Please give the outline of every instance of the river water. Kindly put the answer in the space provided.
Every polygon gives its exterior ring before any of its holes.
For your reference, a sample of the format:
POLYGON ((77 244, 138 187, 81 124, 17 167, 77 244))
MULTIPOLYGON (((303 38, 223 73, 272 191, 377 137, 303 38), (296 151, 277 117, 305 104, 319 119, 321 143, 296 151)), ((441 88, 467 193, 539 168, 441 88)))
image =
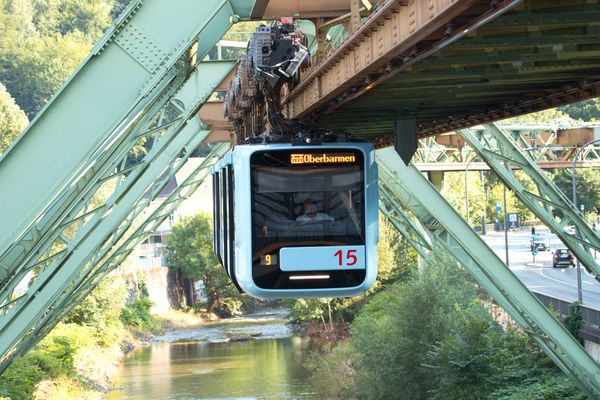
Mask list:
POLYGON ((202 399, 316 399, 322 398, 311 385, 308 373, 304 366, 309 349, 305 341, 293 335, 285 324, 286 309, 275 309, 255 313, 242 318, 236 318, 218 323, 210 323, 198 328, 173 332, 153 340, 150 346, 137 349, 126 358, 113 377, 113 388, 108 395, 108 400, 165 399, 181 400, 202 399), (255 339, 243 342, 230 342, 228 338, 249 335, 258 335, 255 339))

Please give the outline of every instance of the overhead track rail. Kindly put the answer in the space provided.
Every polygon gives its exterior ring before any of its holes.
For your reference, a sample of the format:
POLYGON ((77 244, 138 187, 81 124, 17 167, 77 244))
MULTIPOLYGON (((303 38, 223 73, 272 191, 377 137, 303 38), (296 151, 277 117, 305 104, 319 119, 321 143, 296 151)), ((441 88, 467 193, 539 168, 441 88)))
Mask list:
POLYGON ((600 32, 597 22, 600 18, 600 4, 597 0, 547 1, 540 0, 520 1, 408 1, 387 0, 381 3, 339 47, 317 63, 285 100, 288 116, 305 118, 323 125, 352 131, 356 137, 384 146, 392 145, 395 120, 415 117, 419 138, 472 126, 600 96, 600 32))

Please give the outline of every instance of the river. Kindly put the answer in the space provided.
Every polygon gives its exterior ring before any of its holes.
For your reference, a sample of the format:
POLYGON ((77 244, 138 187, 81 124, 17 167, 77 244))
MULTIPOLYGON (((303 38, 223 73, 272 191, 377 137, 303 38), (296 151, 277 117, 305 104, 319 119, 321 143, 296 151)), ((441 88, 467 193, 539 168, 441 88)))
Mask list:
POLYGON ((285 323, 287 312, 284 308, 258 312, 244 317, 230 319, 216 323, 209 323, 198 328, 172 332, 153 340, 150 345, 135 350, 126 358, 113 377, 113 388, 108 395, 108 400, 135 399, 181 400, 202 399, 313 399, 322 398, 311 385, 308 373, 304 366, 309 350, 305 341, 293 335, 285 323), (231 342, 228 338, 259 334, 255 339, 242 342, 231 342))

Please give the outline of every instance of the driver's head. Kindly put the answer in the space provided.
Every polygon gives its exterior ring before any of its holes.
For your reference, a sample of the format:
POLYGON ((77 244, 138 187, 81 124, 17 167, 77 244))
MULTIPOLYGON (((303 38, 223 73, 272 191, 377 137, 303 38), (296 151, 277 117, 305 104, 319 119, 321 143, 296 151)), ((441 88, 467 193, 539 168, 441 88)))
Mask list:
POLYGON ((310 218, 312 218, 316 217, 318 210, 317 206, 313 200, 311 199, 308 199, 303 202, 305 214, 306 215, 310 218))

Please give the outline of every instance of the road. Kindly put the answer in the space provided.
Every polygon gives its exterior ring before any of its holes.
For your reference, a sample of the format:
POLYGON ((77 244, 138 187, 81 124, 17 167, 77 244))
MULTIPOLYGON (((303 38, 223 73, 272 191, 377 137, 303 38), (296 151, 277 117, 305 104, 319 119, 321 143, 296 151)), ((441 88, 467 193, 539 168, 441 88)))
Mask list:
MULTIPOLYGON (((570 302, 577 300, 576 268, 552 268, 552 252, 558 247, 565 247, 556 235, 550 233, 548 229, 543 227, 536 227, 536 233, 544 233, 550 235, 550 245, 551 251, 539 251, 535 258, 536 266, 528 265, 534 262, 530 247, 530 238, 531 234, 529 229, 508 233, 509 253, 509 267, 530 290, 570 302)), ((582 287, 583 303, 586 307, 600 310, 600 283, 582 267, 582 287)), ((482 237, 501 259, 505 262, 505 241, 504 232, 490 232, 482 237)), ((600 253, 596 256, 600 259, 600 253)))

